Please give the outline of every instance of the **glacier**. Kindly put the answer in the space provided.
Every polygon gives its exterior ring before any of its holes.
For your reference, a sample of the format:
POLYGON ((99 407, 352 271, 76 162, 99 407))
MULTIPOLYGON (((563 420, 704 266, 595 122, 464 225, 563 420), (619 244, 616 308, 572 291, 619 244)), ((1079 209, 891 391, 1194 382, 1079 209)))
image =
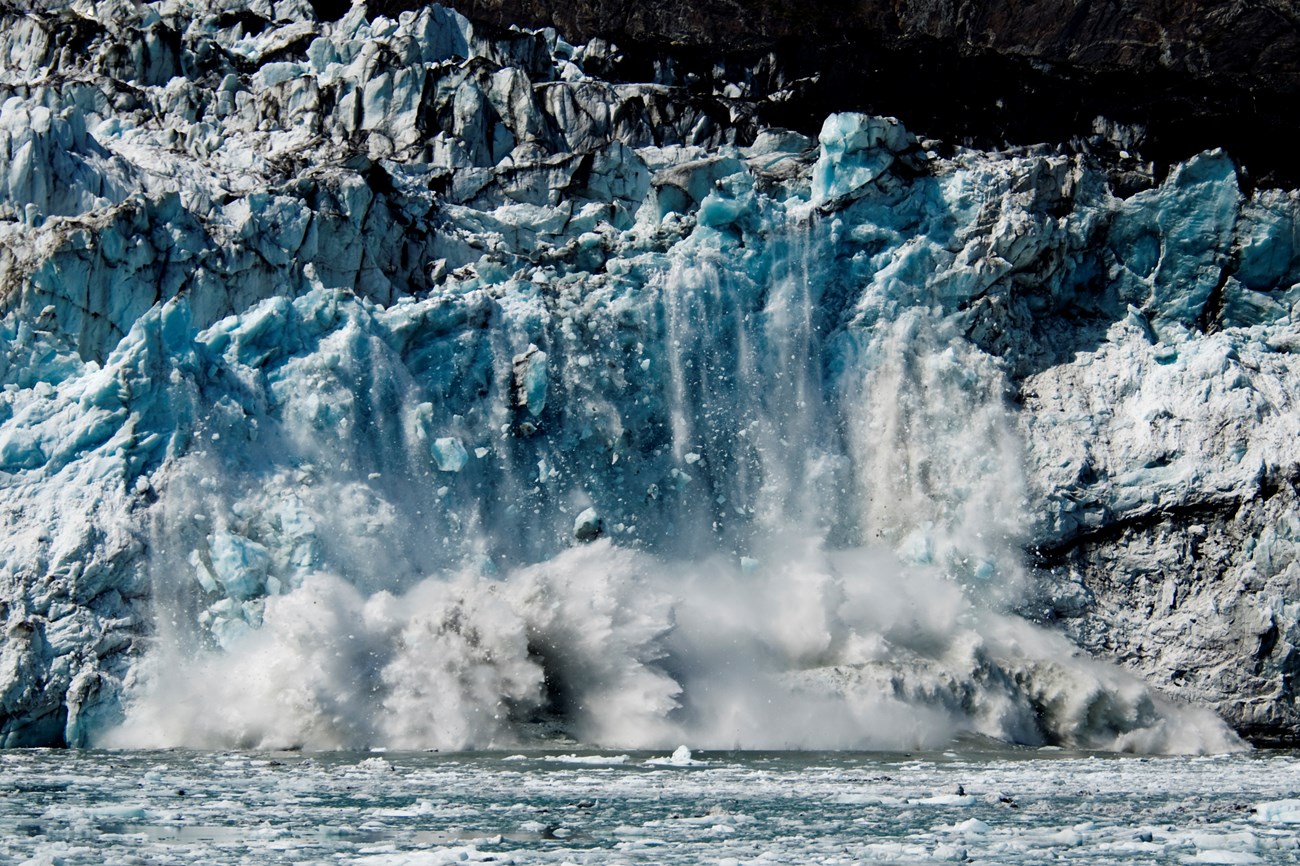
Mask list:
POLYGON ((761 125, 755 101, 728 87, 706 98, 666 82, 608 82, 595 74, 617 46, 569 43, 553 30, 488 30, 436 5, 388 19, 358 4, 336 21, 318 21, 308 2, 71 2, 5 12, 0 63, 0 608, 0 745, 453 748, 569 741, 622 748, 912 748, 966 733, 1023 743, 1162 752, 1233 750, 1241 741, 1296 742, 1300 624, 1300 366, 1300 204, 1294 191, 1244 188, 1230 155, 1209 150, 1157 177, 1146 163, 1045 146, 979 151, 928 139, 891 118, 833 113, 815 136, 761 125))

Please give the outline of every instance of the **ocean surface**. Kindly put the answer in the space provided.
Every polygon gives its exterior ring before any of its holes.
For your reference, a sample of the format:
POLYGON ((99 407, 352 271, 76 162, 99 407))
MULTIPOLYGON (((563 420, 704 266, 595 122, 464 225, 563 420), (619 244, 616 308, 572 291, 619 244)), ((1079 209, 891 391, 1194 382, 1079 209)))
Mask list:
POLYGON ((1260 751, 1219 757, 1136 757, 1037 750, 964 748, 960 751, 902 754, 830 752, 525 753, 293 753, 15 750, 0 752, 0 862, 7 864, 402 864, 484 863, 665 864, 810 864, 963 862, 982 863, 1295 863, 1300 860, 1300 754, 1260 751))

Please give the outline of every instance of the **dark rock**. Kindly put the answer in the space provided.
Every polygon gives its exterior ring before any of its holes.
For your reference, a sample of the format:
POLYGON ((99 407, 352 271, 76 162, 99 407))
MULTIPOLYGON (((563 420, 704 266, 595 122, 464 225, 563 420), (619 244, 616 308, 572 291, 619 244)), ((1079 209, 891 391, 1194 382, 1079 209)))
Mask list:
MULTIPOLYGON (((1138 149, 1160 169, 1203 150, 1222 146, 1262 185, 1296 185, 1300 172, 1278 144, 1300 133, 1300 118, 1293 109, 1300 94, 1300 3, 1284 0, 1249 4, 1216 0, 998 0, 979 4, 949 0, 863 0, 850 6, 828 0, 757 0, 595 0, 560 5, 527 0, 445 0, 471 18, 490 25, 553 26, 570 40, 609 39, 620 48, 600 75, 627 80, 669 79, 710 93, 735 83, 750 97, 772 97, 762 120, 813 133, 828 112, 850 110, 897 116, 913 130, 983 147, 1073 140, 1081 148, 1138 149), (1112 135, 1116 124, 1125 131, 1124 141, 1112 135)), ((392 15, 427 4, 416 0, 377 0, 367 6, 372 13, 392 15)))

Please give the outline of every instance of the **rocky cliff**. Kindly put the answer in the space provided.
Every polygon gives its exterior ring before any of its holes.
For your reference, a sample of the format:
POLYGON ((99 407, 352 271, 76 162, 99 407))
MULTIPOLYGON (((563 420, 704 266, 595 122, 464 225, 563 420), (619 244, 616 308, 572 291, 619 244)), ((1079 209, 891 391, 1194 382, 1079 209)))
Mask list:
MULTIPOLYGON (((617 744, 726 740, 725 708, 754 745, 789 744, 811 705, 826 725, 807 745, 901 744, 863 738, 886 718, 1027 742, 1142 749, 1217 749, 1231 740, 1178 706, 1206 706, 1260 742, 1296 742, 1300 629, 1299 204, 1295 193, 1246 182, 1232 151, 1117 140, 978 149, 854 109, 865 92, 825 89, 830 61, 781 53, 795 18, 775 5, 760 27, 717 4, 695 4, 676 48, 638 39, 668 5, 574 7, 571 34, 476 23, 438 6, 83 1, 5 8, 0 56, 0 596, 0 736, 7 745, 98 742, 118 730, 132 743, 468 746, 555 735, 617 744), (776 714, 721 671, 743 674, 799 701, 776 714), (725 42, 724 62, 704 66, 698 33, 725 42), (1059 634, 1144 681, 1082 659, 1059 634)), ((1114 22, 1100 3, 1012 39, 995 15, 925 13, 935 4, 890 4, 887 31, 867 34, 890 51, 949 50, 987 62, 993 48, 1049 77, 1094 68, 1089 45, 1114 22)), ((1287 60, 1262 37, 1236 67, 1216 65, 1217 31, 1192 29, 1161 52, 1142 41, 1109 58, 1124 81, 1152 62, 1178 81, 1288 92, 1287 60)), ((1258 3, 1228 10, 1240 22, 1286 10, 1258 3)), ((815 29, 836 23, 830 5, 813 7, 815 29)), ((849 31, 881 17, 867 2, 849 31)))
MULTIPOLYGON (((649 71, 676 76, 680 83, 708 88, 720 72, 736 80, 745 69, 745 87, 760 95, 793 87, 799 96, 764 108, 773 122, 814 132, 829 111, 855 110, 895 116, 933 136, 982 147, 1049 142, 1138 149, 1163 168, 1205 149, 1224 147, 1250 170, 1250 183, 1295 185, 1300 176, 1275 145, 1300 132, 1292 110, 1300 95, 1300 7, 1289 0, 1262 3, 1147 0, 1005 0, 977 3, 948 0, 861 0, 855 3, 710 0, 667 0, 649 3, 608 0, 557 5, 520 0, 458 0, 448 4, 485 23, 552 26, 576 39, 606 38, 620 45, 623 55, 607 73, 643 80, 649 71)), ((393 12, 419 3, 387 0, 380 6, 393 12)))

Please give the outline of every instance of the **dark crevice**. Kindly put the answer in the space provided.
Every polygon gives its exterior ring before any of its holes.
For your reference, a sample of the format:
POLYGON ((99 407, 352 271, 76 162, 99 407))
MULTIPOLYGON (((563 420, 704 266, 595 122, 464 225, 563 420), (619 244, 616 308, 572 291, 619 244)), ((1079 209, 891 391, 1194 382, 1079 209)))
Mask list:
POLYGON ((344 16, 352 6, 350 0, 310 0, 310 5, 319 21, 335 21, 344 16))
POLYGON ((224 12, 218 16, 215 23, 219 29, 226 29, 238 25, 242 27, 242 32, 246 35, 258 35, 264 31, 270 22, 253 12, 245 9, 241 10, 224 12))
POLYGON ((1240 509, 1242 500, 1229 499, 1216 502, 1180 504, 1122 517, 1112 522, 1053 543, 1034 546, 1027 551, 1033 566, 1044 571, 1068 565, 1073 555, 1087 548, 1116 542, 1130 534, 1153 529, 1167 523, 1190 523, 1230 517, 1240 509))
POLYGON ((1206 502, 1194 502, 1172 505, 1122 517, 1097 528, 1081 532, 1057 542, 1033 546, 1026 551, 1034 567, 1044 570, 1066 566, 1075 554, 1087 548, 1116 542, 1129 534, 1153 529, 1167 523, 1189 524, 1231 519, 1247 503, 1268 501, 1284 491, 1293 491, 1300 482, 1300 468, 1295 466, 1263 474, 1253 495, 1206 502))
POLYGON ((1227 266, 1221 269, 1219 278, 1210 293, 1200 315, 1197 320, 1196 326, 1204 334, 1212 334, 1222 329, 1222 313, 1224 301, 1224 291, 1232 273, 1227 266))
POLYGON ((1268 749, 1293 749, 1300 748, 1300 736, 1290 729, 1280 725, 1253 724, 1243 724, 1235 727, 1236 732, 1251 745, 1257 748, 1268 749))

